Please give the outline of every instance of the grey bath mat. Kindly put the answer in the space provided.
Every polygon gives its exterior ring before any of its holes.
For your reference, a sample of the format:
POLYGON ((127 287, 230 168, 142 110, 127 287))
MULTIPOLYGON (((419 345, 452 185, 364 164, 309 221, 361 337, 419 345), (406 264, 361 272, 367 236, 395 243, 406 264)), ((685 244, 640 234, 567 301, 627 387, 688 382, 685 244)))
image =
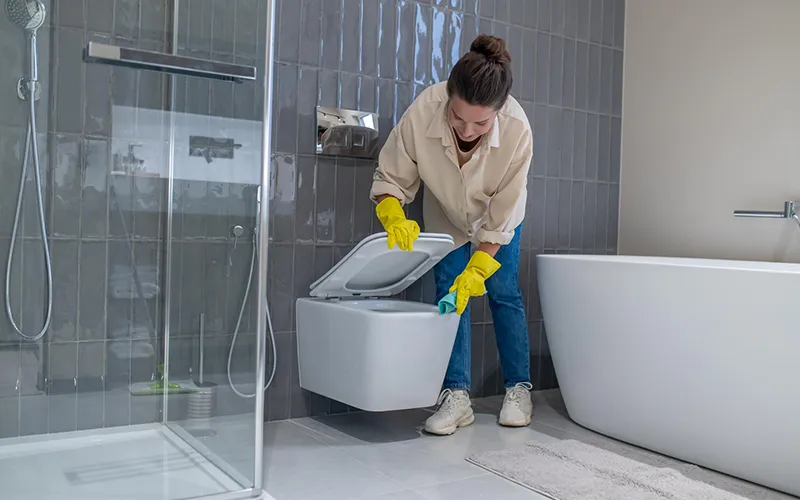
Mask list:
POLYGON ((519 449, 485 453, 469 458, 470 462, 545 496, 558 500, 785 500, 792 497, 690 465, 616 444, 602 446, 618 448, 612 451, 573 440, 566 440, 548 444, 530 443, 519 449))

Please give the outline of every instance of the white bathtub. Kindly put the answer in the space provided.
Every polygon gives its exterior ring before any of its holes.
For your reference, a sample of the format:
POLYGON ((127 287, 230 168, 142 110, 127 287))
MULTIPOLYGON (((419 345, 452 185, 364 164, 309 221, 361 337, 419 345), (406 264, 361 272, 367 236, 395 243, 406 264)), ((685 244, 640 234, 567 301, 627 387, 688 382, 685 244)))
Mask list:
POLYGON ((800 265, 789 264, 639 257, 542 255, 537 258, 539 286, 546 331, 558 379, 570 417, 580 425, 619 440, 791 494, 800 496, 800 275, 800 265))

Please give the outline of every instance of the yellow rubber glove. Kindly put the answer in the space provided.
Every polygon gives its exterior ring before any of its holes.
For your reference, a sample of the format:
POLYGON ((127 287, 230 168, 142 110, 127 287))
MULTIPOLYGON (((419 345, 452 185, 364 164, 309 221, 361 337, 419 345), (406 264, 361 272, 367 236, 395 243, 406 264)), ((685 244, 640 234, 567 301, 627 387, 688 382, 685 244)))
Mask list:
POLYGON ((377 216, 388 235, 388 245, 389 249, 394 248, 396 244, 402 251, 412 251, 414 243, 420 235, 420 227, 415 221, 407 219, 400 203, 395 197, 388 197, 377 205, 376 212, 377 216))
POLYGON ((456 311, 458 315, 463 314, 471 297, 479 297, 486 293, 485 281, 501 268, 501 264, 487 253, 482 251, 476 251, 472 257, 463 273, 458 276, 449 291, 456 292, 456 311))

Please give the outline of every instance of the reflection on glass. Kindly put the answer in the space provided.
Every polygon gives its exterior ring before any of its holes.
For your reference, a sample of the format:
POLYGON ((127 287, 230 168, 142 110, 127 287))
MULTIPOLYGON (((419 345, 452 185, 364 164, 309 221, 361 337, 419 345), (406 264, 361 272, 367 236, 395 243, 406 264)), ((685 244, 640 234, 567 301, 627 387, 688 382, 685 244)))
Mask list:
POLYGON ((337 108, 318 106, 317 111, 317 154, 363 158, 376 158, 378 150, 378 123, 376 114, 367 112, 337 108))

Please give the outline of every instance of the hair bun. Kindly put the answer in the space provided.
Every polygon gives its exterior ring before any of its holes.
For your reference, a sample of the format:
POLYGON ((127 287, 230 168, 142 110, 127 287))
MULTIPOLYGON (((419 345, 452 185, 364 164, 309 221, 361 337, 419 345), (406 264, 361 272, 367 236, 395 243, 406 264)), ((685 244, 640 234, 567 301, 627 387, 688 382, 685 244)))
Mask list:
POLYGON ((506 47, 506 42, 501 38, 490 35, 480 35, 471 43, 470 51, 482 55, 492 62, 498 64, 509 64, 511 61, 511 57, 506 47))

